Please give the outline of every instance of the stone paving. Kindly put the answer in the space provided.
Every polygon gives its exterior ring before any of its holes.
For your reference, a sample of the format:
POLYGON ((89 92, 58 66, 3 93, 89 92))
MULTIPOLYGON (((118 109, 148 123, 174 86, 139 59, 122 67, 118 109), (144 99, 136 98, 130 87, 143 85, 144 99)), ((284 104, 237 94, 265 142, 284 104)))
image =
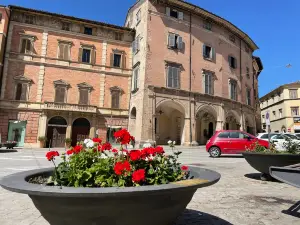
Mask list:
MULTIPOLYGON (((295 212, 293 216, 289 215, 291 206, 297 208, 297 202, 300 201, 300 190, 282 183, 276 182, 266 182, 260 181, 258 172, 251 168, 241 156, 226 156, 216 159, 209 158, 203 147, 195 147, 191 148, 179 148, 184 152, 181 156, 180 161, 185 164, 193 165, 211 169, 218 171, 222 176, 221 180, 216 184, 210 187, 199 189, 183 214, 174 225, 225 225, 229 224, 240 225, 300 225, 300 213, 295 212)), ((28 196, 10 192, 0 188, 0 225, 49 225, 35 208, 28 196)), ((44 155, 47 150, 37 149, 18 149, 17 151, 9 152, 2 148, 0 151, 0 177, 12 173, 32 169, 52 166, 51 163, 46 161, 44 155)))

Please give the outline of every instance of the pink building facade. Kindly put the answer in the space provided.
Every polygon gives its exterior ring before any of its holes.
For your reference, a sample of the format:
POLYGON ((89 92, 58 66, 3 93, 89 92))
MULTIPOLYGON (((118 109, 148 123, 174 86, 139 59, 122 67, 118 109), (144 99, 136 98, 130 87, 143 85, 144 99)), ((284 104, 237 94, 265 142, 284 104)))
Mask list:
POLYGON ((249 36, 229 22, 213 14, 186 2, 173 0, 156 2, 141 0, 129 9, 125 25, 136 30, 136 36, 133 45, 133 78, 130 106, 129 129, 136 137, 138 143, 150 142, 154 141, 158 144, 166 144, 168 140, 175 140, 177 144, 190 145, 205 144, 217 129, 238 129, 247 131, 256 134, 256 109, 258 92, 257 71, 254 67, 253 53, 258 47, 249 36))

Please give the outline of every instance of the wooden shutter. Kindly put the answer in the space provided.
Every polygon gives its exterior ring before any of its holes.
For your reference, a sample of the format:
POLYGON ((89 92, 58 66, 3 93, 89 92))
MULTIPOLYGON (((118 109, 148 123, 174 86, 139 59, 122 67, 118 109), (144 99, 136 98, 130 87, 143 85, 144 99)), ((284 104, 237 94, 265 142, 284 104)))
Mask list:
POLYGON ((168 66, 167 69, 167 75, 168 73, 167 77, 168 75, 167 82, 167 87, 172 87, 173 76, 173 72, 172 67, 168 66))
POLYGON ((178 36, 177 39, 177 48, 180 50, 184 49, 183 48, 183 40, 181 36, 178 36))
POLYGON ((214 60, 216 59, 215 50, 215 48, 211 48, 211 59, 214 60))
POLYGON ((26 101, 27 99, 27 84, 22 84, 22 91, 21 95, 20 100, 26 101))
POLYGON ((207 58, 206 53, 206 46, 207 45, 203 44, 203 57, 206 58, 207 58))
POLYGON ((122 68, 125 69, 126 69, 126 58, 125 54, 122 54, 121 56, 122 64, 122 68))
POLYGON ((87 105, 88 103, 88 90, 86 89, 82 89, 78 92, 80 92, 80 97, 79 104, 82 104, 87 105))
POLYGON ((96 51, 97 50, 93 49, 91 51, 91 63, 94 64, 96 63, 96 51))
POLYGON ((169 47, 174 47, 175 45, 175 34, 171 33, 169 33, 168 43, 169 47))
POLYGON ((136 40, 136 51, 140 50, 140 36, 138 36, 136 40))
POLYGON ((65 44, 64 47, 64 59, 66 60, 70 60, 70 45, 69 44, 65 44))
POLYGON ((214 75, 212 72, 211 77, 211 95, 214 95, 214 75))
POLYGON ((114 54, 112 53, 110 53, 110 66, 112 66, 113 68, 114 64, 114 54))
POLYGON ((60 43, 58 46, 58 58, 60 59, 64 59, 64 45, 60 43))
POLYGON ((176 74, 172 76, 174 76, 174 87, 176 88, 180 88, 180 68, 174 67, 174 74, 176 74))
POLYGON ((231 56, 228 56, 228 62, 230 67, 232 67, 231 60, 231 56))
POLYGON ((84 33, 84 26, 82 24, 80 27, 80 33, 84 33))
POLYGON ((82 54, 83 50, 80 46, 79 51, 78 58, 78 62, 82 62, 82 54))
POLYGON ((97 28, 93 27, 95 28, 92 28, 92 35, 96 36, 97 34, 97 28))
POLYGON ((32 54, 34 50, 34 44, 33 46, 34 42, 27 39, 26 52, 28 54, 32 54))
POLYGON ((26 47, 27 39, 22 39, 21 42, 21 51, 20 49, 21 53, 26 53, 26 47))
POLYGON ((168 7, 166 7, 166 15, 169 16, 170 16, 170 8, 168 7))
POLYGON ((65 87, 56 87, 55 96, 55 102, 62 103, 66 102, 65 101, 65 87))
POLYGON ((136 41, 135 39, 132 43, 132 47, 133 53, 136 53, 137 49, 136 48, 136 41))
POLYGON ((183 12, 178 12, 178 19, 183 20, 183 12))

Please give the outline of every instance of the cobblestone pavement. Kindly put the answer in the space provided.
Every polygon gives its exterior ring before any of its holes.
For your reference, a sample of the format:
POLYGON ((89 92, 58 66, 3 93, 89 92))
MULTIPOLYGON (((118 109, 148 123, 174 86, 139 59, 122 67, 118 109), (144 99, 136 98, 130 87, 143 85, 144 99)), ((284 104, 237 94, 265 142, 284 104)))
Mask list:
MULTIPOLYGON (((222 178, 218 183, 212 186, 200 189, 195 194, 187 209, 177 221, 174 225, 224 225, 228 224, 241 225, 300 225, 300 213, 293 216, 289 215, 289 209, 300 200, 300 190, 282 183, 276 182, 264 182, 259 180, 259 174, 252 168, 247 163, 241 156, 226 156, 216 159, 209 158, 203 147, 194 147, 192 148, 179 148, 184 152, 181 156, 180 161, 185 164, 198 166, 215 170, 222 174, 222 178)), ((0 188, 0 225, 49 225, 35 208, 27 195, 18 194, 6 191, 0 188)), ((52 166, 51 163, 46 161, 44 155, 47 150, 37 149, 19 149, 13 152, 0 149, 0 177, 12 173, 32 169, 52 166)))

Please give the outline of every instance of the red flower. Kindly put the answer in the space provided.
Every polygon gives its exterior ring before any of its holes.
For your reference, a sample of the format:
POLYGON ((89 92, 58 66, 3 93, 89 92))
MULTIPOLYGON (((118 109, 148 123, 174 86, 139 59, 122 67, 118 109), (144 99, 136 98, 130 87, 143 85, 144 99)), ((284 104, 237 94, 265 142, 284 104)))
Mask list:
POLYGON ((132 180, 134 183, 138 183, 145 180, 145 171, 144 169, 140 169, 138 170, 133 172, 132 176, 132 180))
POLYGON ((116 149, 112 149, 112 153, 117 154, 118 152, 118 150, 116 149))
POLYGON ((46 157, 49 161, 53 160, 56 156, 59 156, 59 153, 56 151, 50 151, 46 153, 46 157))
POLYGON ((73 150, 69 150, 65 153, 68 155, 70 155, 74 153, 74 151, 73 150))
POLYGON ((155 151, 157 154, 161 154, 161 155, 165 153, 163 147, 159 146, 158 145, 155 149, 155 151))
POLYGON ((101 143, 103 141, 99 138, 93 138, 92 141, 96 143, 101 143))
POLYGON ((142 154, 140 150, 131 150, 129 154, 130 158, 132 161, 136 161, 141 159, 142 154))
POLYGON ((83 147, 82 145, 78 145, 73 148, 74 153, 78 154, 79 153, 82 151, 83 147))
POLYGON ((114 136, 117 140, 119 142, 123 145, 128 144, 129 144, 131 140, 135 140, 134 139, 126 129, 121 129, 123 130, 116 131, 114 134, 114 136))
POLYGON ((187 171, 188 170, 188 166, 182 166, 181 169, 183 171, 187 171))
POLYGON ((112 145, 108 142, 103 144, 101 149, 102 151, 107 150, 111 150, 112 149, 112 145))
POLYGON ((122 173, 127 171, 128 173, 131 169, 131 166, 129 162, 127 161, 123 161, 125 162, 117 162, 114 167, 114 170, 117 175, 122 175, 122 173))

